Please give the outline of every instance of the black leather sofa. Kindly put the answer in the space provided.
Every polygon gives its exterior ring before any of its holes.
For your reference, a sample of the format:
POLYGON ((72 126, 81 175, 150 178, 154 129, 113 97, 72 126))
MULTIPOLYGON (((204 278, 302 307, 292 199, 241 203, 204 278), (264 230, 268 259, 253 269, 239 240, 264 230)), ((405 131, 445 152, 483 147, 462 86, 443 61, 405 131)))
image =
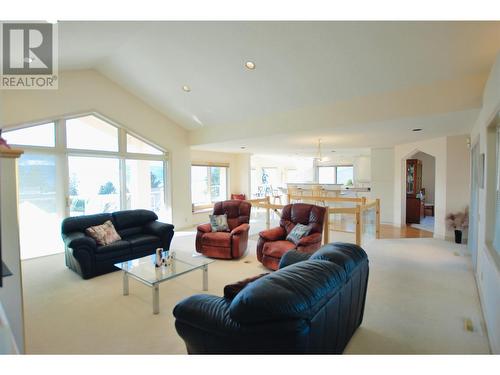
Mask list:
POLYGON ((296 353, 341 354, 363 318, 367 287, 369 269, 367 256, 363 249, 353 244, 341 243, 333 243, 324 246, 311 255, 293 251, 287 252, 280 262, 279 269, 248 284, 232 299, 210 295, 194 295, 178 303, 173 310, 177 332, 185 342, 189 354, 287 354, 296 353))
POLYGON ((65 260, 68 267, 86 279, 117 270, 114 264, 120 262, 138 258, 155 253, 157 248, 169 249, 174 232, 174 225, 158 222, 158 217, 153 211, 138 209, 108 213, 64 218, 61 228, 62 236, 65 246, 65 260), (103 246, 98 246, 95 240, 84 232, 87 227, 103 224, 106 220, 111 220, 122 239, 109 245, 103 246))

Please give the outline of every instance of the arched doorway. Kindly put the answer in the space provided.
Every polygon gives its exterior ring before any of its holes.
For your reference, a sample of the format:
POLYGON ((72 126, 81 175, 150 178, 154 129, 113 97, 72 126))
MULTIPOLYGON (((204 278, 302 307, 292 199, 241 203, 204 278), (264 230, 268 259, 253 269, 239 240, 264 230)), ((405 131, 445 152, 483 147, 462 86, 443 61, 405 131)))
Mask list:
POLYGON ((425 231, 434 232, 435 212, 436 163, 435 157, 422 151, 416 151, 406 159, 406 172, 405 176, 406 198, 406 207, 405 220, 406 224, 425 231))
MULTIPOLYGON (((399 166, 396 170, 395 183, 395 223, 402 227, 410 226, 412 223, 407 224, 406 219, 407 197, 406 174, 407 160, 411 159, 415 159, 415 155, 422 153, 433 158, 435 167, 434 176, 434 202, 429 202, 434 204, 434 222, 433 237, 445 239, 446 230, 445 223, 446 191, 446 138, 440 138, 427 141, 420 144, 412 144, 402 145, 396 148, 396 153, 395 157, 399 166)), ((428 208, 428 216, 432 215, 428 208)), ((432 199, 428 195, 428 200, 432 199)), ((425 183, 430 186, 428 182, 425 183)))

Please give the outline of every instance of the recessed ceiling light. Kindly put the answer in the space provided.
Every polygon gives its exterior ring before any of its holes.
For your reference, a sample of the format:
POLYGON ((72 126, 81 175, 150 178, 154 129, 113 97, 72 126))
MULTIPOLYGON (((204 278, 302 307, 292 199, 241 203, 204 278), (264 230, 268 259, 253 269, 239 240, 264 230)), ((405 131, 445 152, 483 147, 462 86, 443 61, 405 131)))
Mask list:
POLYGON ((256 67, 255 63, 251 61, 247 61, 245 64, 246 68, 250 70, 254 70, 256 67))
POLYGON ((414 132, 418 132, 424 130, 421 128, 415 128, 411 130, 414 132))
POLYGON ((182 87, 183 91, 188 92, 192 91, 191 90, 191 88, 187 85, 183 85, 182 87))

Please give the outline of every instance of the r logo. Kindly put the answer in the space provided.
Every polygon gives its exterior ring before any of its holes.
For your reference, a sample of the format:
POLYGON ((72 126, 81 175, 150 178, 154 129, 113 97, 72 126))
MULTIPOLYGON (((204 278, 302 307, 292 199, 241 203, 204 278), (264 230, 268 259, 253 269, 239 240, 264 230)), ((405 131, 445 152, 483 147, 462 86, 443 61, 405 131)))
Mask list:
POLYGON ((2 67, 2 74, 7 75, 48 75, 53 74, 53 49, 54 45, 53 40, 53 25, 40 23, 4 23, 2 26, 2 58, 3 62, 2 67))

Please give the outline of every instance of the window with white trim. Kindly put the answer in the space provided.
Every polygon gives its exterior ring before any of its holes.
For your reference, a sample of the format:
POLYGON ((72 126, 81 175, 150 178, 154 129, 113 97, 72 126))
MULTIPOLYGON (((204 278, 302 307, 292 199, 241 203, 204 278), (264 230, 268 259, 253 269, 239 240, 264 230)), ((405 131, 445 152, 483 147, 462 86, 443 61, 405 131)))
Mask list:
POLYGON ((193 164, 191 168, 191 191, 193 211, 209 207, 215 202, 228 199, 228 167, 223 165, 207 165, 193 164))
POLYGON ((10 145, 19 146, 25 151, 19 162, 19 206, 21 245, 21 258, 25 259, 52 254, 63 251, 60 235, 61 220, 65 217, 140 208, 155 211, 162 221, 171 222, 167 186, 167 167, 168 155, 164 150, 97 114, 87 114, 68 118, 61 118, 45 123, 29 125, 12 129, 5 129, 2 135, 10 145))
POLYGON ((354 181, 354 169, 353 165, 337 165, 333 166, 318 166, 318 184, 335 184, 352 185, 354 181))

